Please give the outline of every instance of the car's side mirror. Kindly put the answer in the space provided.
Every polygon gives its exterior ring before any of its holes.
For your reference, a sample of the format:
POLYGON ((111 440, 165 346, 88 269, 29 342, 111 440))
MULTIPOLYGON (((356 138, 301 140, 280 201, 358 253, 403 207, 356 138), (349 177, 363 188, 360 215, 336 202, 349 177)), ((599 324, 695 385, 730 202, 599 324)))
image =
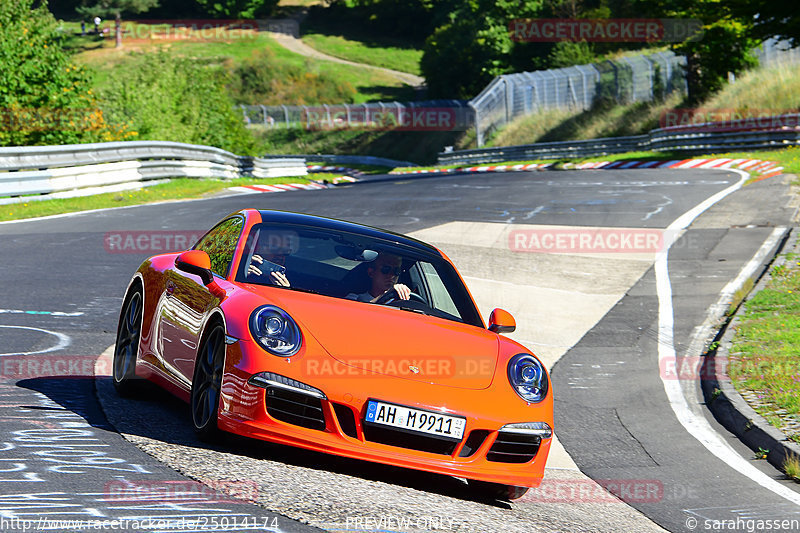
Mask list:
POLYGON ((213 275, 210 269, 210 259, 207 253, 201 250, 190 250, 181 253, 177 258, 175 264, 178 269, 188 273, 196 275, 200 277, 204 285, 208 286, 213 280, 213 275))
POLYGON ((512 315, 503 309, 497 308, 492 311, 489 318, 489 324, 488 329, 493 332, 498 333, 509 333, 514 331, 516 327, 516 322, 512 315))

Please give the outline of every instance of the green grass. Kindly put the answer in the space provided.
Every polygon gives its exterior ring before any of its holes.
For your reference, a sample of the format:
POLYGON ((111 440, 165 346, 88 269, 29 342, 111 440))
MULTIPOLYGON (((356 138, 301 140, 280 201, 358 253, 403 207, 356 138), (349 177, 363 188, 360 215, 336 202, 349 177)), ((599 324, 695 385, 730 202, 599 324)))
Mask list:
POLYGON ((731 346, 728 372, 735 387, 741 391, 754 391, 763 405, 754 405, 755 410, 766 417, 775 417, 781 414, 800 415, 800 262, 795 258, 773 268, 771 278, 765 288, 745 303, 745 310, 731 346))
POLYGON ((90 196, 64 199, 34 200, 22 203, 0 206, 0 221, 16 220, 81 211, 142 204, 172 200, 200 198, 230 187, 257 184, 296 183, 307 183, 312 180, 299 177, 271 178, 262 179, 242 178, 231 180, 202 180, 186 178, 178 178, 165 183, 136 190, 113 193, 106 193, 90 196))
MULTIPOLYGON (((500 130, 492 133, 486 146, 503 146, 527 144, 539 142, 578 140, 643 134, 661 125, 661 118, 667 111, 689 107, 680 95, 675 94, 660 102, 644 102, 626 105, 600 106, 584 111, 550 110, 517 118, 500 130)), ((722 117, 739 115, 760 117, 792 112, 797 112, 800 107, 800 71, 793 64, 757 69, 744 73, 733 83, 697 107, 704 111, 719 111, 722 117)))
POLYGON ((547 110, 516 119, 504 128, 494 133, 487 142, 487 146, 505 146, 569 140, 581 140, 608 137, 636 135, 644 133, 658 127, 660 118, 666 111, 680 105, 682 98, 678 95, 673 95, 662 102, 642 102, 628 105, 600 106, 584 111, 558 110, 547 110))
POLYGON ((785 458, 783 465, 784 471, 788 477, 796 482, 800 483, 800 457, 793 454, 785 458))
MULTIPOLYGON (((93 35, 79 36, 79 23, 63 22, 64 29, 69 35, 68 44, 76 53, 76 61, 92 68, 95 73, 95 88, 102 89, 114 75, 115 69, 129 57, 130 52, 154 50, 159 47, 168 49, 173 53, 192 58, 201 59, 209 64, 231 69, 249 60, 259 60, 266 54, 277 70, 290 70, 304 74, 283 81, 282 87, 288 85, 285 90, 260 96, 258 103, 267 105, 298 104, 345 103, 335 90, 329 100, 323 97, 318 101, 305 101, 293 95, 303 95, 303 86, 309 82, 309 76, 322 77, 330 86, 352 86, 356 92, 347 99, 347 103, 360 103, 372 101, 414 100, 415 91, 392 76, 367 68, 308 58, 285 49, 265 33, 243 34, 239 37, 226 40, 209 39, 199 40, 155 40, 139 39, 134 41, 123 38, 123 49, 115 49, 113 37, 100 39, 93 35)), ((146 35, 147 26, 139 24, 129 24, 135 35, 146 35)))
POLYGON ((303 35, 302 41, 313 48, 330 55, 347 60, 419 75, 421 74, 419 63, 423 51, 413 49, 394 47, 383 47, 371 46, 362 42, 348 39, 338 35, 327 35, 315 33, 303 35))
POLYGON ((790 111, 796 112, 800 106, 800 75, 795 65, 779 65, 747 72, 742 75, 732 84, 706 102, 701 107, 709 109, 739 110, 744 112, 749 111, 755 113, 763 112, 767 115, 777 114, 790 111))

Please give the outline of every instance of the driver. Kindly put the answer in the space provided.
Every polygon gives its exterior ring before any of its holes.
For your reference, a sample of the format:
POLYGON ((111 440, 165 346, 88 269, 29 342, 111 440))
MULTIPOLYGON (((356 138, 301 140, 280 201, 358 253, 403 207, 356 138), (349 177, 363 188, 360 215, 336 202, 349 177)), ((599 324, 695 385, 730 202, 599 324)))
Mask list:
POLYGON ((401 272, 402 258, 397 255, 381 252, 368 268, 367 273, 371 280, 371 288, 366 292, 360 294, 352 293, 348 294, 345 298, 366 302, 374 303, 378 300, 386 293, 392 290, 396 291, 400 299, 408 300, 412 291, 408 286, 397 282, 401 272))

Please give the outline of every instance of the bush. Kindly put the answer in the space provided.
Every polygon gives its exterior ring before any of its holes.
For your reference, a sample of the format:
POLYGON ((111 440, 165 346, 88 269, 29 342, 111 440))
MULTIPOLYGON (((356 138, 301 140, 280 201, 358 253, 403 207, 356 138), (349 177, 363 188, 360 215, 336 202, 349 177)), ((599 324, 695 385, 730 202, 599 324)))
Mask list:
POLYGON ((108 126, 91 90, 89 72, 72 63, 70 55, 62 46, 62 36, 57 29, 57 23, 44 4, 33 8, 34 0, 19 0, 14 2, 0 1, 0 136, 0 145, 50 145, 119 140, 126 138, 126 132, 108 126))
POLYGON ((215 146, 240 154, 250 154, 253 148, 253 140, 246 128, 241 113, 235 110, 233 101, 226 91, 225 85, 230 79, 220 67, 209 67, 196 60, 173 56, 163 50, 155 53, 135 54, 133 58, 116 69, 107 88, 102 91, 103 107, 110 121, 127 124, 142 139, 172 141, 215 146))
POLYGON ((274 52, 263 48, 242 63, 232 67, 232 79, 230 85, 230 90, 235 102, 239 104, 266 105, 276 105, 290 103, 295 104, 354 103, 357 92, 349 82, 336 82, 323 75, 317 74, 304 69, 276 61, 274 52))

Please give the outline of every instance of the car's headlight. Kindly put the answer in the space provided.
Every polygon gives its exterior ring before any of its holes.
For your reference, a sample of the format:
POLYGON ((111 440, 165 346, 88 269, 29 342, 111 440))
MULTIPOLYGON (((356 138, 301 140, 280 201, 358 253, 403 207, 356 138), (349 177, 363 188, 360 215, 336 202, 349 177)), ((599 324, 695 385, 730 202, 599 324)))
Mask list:
POLYGON ((274 306, 265 305, 256 309, 250 317, 250 330, 253 337, 260 345, 272 354, 283 357, 288 357, 293 355, 299 350, 302 343, 302 335, 299 328, 293 319, 283 310, 274 306))
POLYGON ((547 375, 543 366, 539 360, 531 354, 521 353, 511 358, 508 365, 508 378, 511 385, 515 392, 523 399, 528 402, 535 403, 539 402, 546 397, 548 389, 548 380, 547 375))

